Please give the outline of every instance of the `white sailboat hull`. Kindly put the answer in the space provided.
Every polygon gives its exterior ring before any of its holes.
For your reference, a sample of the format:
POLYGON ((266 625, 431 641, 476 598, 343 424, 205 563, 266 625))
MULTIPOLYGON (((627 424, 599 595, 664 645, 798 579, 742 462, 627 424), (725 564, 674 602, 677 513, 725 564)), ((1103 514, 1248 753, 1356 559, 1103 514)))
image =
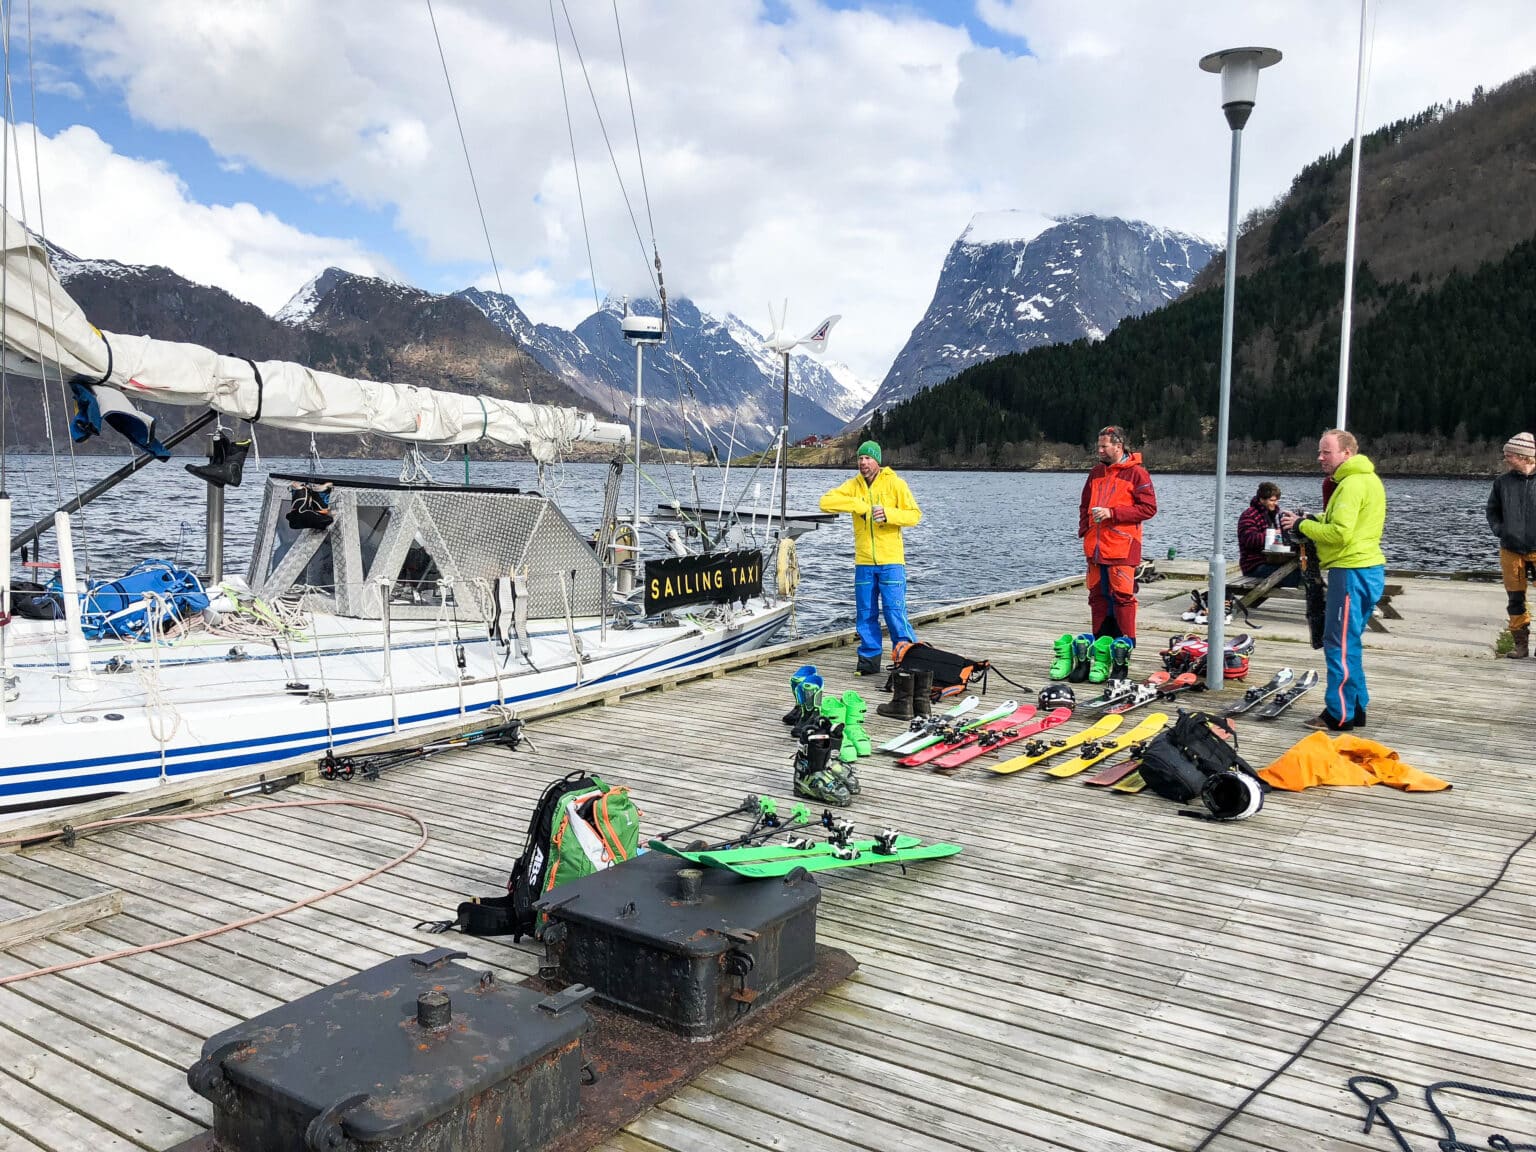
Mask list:
POLYGON ((578 665, 565 627, 530 637, 531 662, 484 635, 461 634, 440 622, 395 623, 390 642, 386 680, 383 633, 376 622, 318 618, 311 649, 249 642, 242 658, 229 659, 230 640, 202 635, 189 643, 92 645, 96 690, 88 695, 68 687, 67 669, 53 658, 62 640, 50 625, 31 623, 30 635, 12 635, 11 668, 21 674, 22 696, 7 705, 8 722, 0 732, 0 814, 67 803, 101 795, 151 790, 204 775, 323 754, 399 734, 424 733, 485 717, 487 722, 580 689, 613 685, 697 665, 766 645, 786 624, 791 605, 756 602, 715 623, 648 624, 601 633, 596 620, 575 622, 584 658, 578 665), (132 670, 110 674, 103 669, 114 654, 134 661, 132 670))

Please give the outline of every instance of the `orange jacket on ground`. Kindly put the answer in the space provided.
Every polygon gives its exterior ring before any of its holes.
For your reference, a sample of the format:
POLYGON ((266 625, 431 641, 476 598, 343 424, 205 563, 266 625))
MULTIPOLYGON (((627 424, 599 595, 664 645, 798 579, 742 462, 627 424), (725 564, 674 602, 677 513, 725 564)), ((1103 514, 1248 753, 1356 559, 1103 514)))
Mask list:
POLYGON ((1279 790, 1299 791, 1314 785, 1340 785, 1365 786, 1381 783, 1407 791, 1437 791, 1451 788, 1450 784, 1403 763, 1395 751, 1373 741, 1347 734, 1331 738, 1326 732, 1316 731, 1299 741, 1258 774, 1262 779, 1279 790))
POLYGON ((1142 465, 1140 453, 1130 453, 1113 465, 1098 464, 1091 471, 1084 485, 1080 501, 1079 535, 1082 539, 1085 555, 1089 561, 1098 564, 1135 566, 1141 562, 1142 522, 1156 514, 1157 508, 1155 493, 1150 475, 1142 465), (1111 518, 1101 523, 1093 523, 1089 516, 1089 508, 1100 506, 1110 508, 1111 518))

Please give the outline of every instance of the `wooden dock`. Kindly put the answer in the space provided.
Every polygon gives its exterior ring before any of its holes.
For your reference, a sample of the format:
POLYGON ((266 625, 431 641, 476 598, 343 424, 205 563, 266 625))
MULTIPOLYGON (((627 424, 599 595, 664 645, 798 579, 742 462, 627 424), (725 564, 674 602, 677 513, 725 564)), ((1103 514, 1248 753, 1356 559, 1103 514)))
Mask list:
MULTIPOLYGON (((1408 795, 1380 787, 1272 795, 1254 820, 1224 825, 1177 818, 1177 806, 1153 797, 1110 794, 1031 771, 999 778, 970 765, 951 778, 866 759, 854 821, 964 843, 964 855, 908 870, 864 869, 824 874, 819 936, 859 960, 853 977, 600 1145, 615 1152, 862 1149, 877 1150, 1190 1150, 1420 932, 1479 893, 1536 827, 1536 759, 1531 748, 1536 666, 1492 659, 1504 601, 1498 586, 1407 578, 1391 633, 1367 636, 1371 735, 1455 786, 1450 792, 1408 795)), ((306 782, 273 798, 363 798, 413 809, 430 827, 431 842, 404 865, 313 908, 194 944, 0 986, 0 1152, 167 1149, 200 1133, 211 1117, 183 1076, 206 1036, 384 959, 445 943, 412 927, 503 884, 537 794, 552 777, 578 767, 631 786, 652 832, 693 820, 751 792, 789 799, 792 746, 781 723, 790 671, 814 661, 835 690, 879 688, 853 679, 847 636, 792 643, 714 673, 533 721, 534 752, 469 751, 394 770, 377 782, 306 782)), ((1424 1086, 1445 1079, 1536 1092, 1536 851, 1525 851, 1491 894, 1429 935, 1354 1002, 1208 1146, 1219 1150, 1381 1150, 1395 1145, 1345 1085, 1357 1073, 1385 1077, 1402 1093, 1385 1111, 1418 1149, 1442 1135, 1424 1103, 1424 1086)), ((198 931, 332 886, 410 847, 418 830, 397 815, 320 807, 117 829, 0 856, 0 976, 198 931)), ((1039 688, 1054 636, 1084 626, 1084 592, 1070 581, 921 622, 925 640, 989 659, 1016 681, 1039 688)), ((1306 643, 1299 603, 1270 601, 1259 614, 1253 683, 1282 666, 1323 668, 1306 643)), ((1536 1141, 1536 1105, 1491 1103, 1458 1093, 1442 1100, 1462 1139, 1484 1147, 1491 1132, 1536 1141)), ((1152 671, 1160 639, 1179 630, 1190 584, 1171 579, 1144 588, 1138 673, 1152 671)), ((1276 724, 1243 723, 1241 749, 1259 766, 1302 736, 1320 691, 1276 724)), ((515 977, 535 971, 539 949, 454 937, 479 962, 515 977)), ((898 727, 870 713, 877 743, 898 727)), ((988 700, 1017 693, 994 677, 988 700)))

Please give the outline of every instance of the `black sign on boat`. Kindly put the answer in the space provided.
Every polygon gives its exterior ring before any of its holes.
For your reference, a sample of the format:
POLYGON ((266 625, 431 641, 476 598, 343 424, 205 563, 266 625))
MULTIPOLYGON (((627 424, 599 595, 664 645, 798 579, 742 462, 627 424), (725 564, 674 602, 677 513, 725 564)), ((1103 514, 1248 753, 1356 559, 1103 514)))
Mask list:
POLYGON ((647 615, 689 604, 743 602, 762 593, 763 561, 761 553, 754 549, 688 556, 649 561, 645 565, 645 611, 647 615))

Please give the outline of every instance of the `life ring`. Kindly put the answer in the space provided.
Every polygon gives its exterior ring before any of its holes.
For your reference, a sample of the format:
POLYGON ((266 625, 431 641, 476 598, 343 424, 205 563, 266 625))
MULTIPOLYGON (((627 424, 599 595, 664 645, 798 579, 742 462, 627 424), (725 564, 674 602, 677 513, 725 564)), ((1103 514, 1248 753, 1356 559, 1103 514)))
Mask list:
POLYGON ((793 599, 797 593, 800 576, 800 572, 796 547, 794 541, 786 537, 780 540, 777 551, 776 572, 777 589, 780 596, 786 599, 793 599))

